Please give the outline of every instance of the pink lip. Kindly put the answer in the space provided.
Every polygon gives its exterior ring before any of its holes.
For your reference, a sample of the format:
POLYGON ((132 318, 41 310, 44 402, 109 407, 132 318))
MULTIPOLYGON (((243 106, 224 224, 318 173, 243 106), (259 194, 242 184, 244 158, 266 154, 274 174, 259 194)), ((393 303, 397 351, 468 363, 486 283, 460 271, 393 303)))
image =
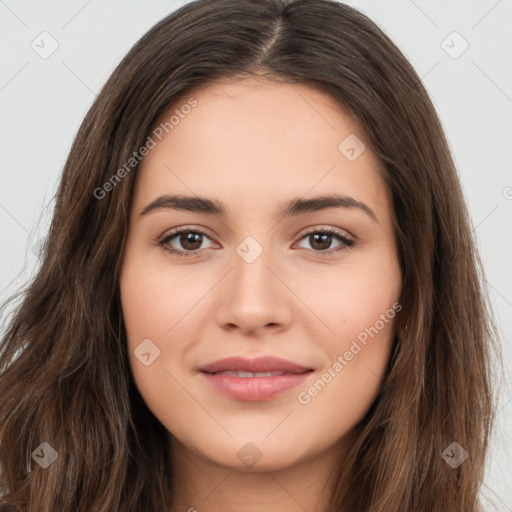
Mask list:
POLYGON ((206 365, 199 370, 208 373, 212 373, 224 371, 241 371, 258 372, 281 371, 289 373, 299 374, 311 369, 292 362, 287 360, 271 356, 265 356, 253 359, 249 359, 238 356, 233 356, 222 359, 206 365))
POLYGON ((218 375, 200 372, 212 388, 226 395, 239 400, 254 401, 258 401, 270 399, 284 391, 297 386, 307 379, 312 372, 307 371, 299 374, 286 374, 278 376, 266 377, 250 377, 244 378, 227 375, 218 375))
POLYGON ((200 373, 212 388, 228 396, 239 400, 254 401, 267 400, 287 390, 297 386, 307 379, 313 370, 283 359, 268 356, 250 360, 239 357, 229 357, 204 366, 200 369, 200 373), (241 377, 226 375, 217 375, 213 372, 232 371, 265 372, 278 371, 287 372, 283 375, 266 377, 241 377))

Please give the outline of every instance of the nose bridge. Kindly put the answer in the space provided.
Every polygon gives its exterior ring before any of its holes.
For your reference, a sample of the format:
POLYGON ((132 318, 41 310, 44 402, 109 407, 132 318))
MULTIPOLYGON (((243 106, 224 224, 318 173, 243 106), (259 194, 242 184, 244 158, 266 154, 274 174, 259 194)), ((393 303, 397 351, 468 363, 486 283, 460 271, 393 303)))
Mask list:
POLYGON ((248 236, 236 247, 234 261, 235 268, 233 277, 237 293, 249 294, 254 298, 261 296, 261 298, 269 297, 274 288, 274 283, 270 282, 276 278, 269 269, 276 266, 273 256, 273 252, 268 238, 258 237, 258 239, 252 236, 248 236))
POLYGON ((268 238, 262 243, 262 238, 257 239, 251 236, 246 238, 236 247, 232 262, 233 269, 222 293, 221 304, 217 311, 217 319, 220 324, 227 324, 236 325, 244 330, 253 330, 269 324, 287 324, 291 319, 291 309, 286 289, 274 274, 278 274, 279 263, 276 258, 275 251, 264 245, 269 243, 268 238))

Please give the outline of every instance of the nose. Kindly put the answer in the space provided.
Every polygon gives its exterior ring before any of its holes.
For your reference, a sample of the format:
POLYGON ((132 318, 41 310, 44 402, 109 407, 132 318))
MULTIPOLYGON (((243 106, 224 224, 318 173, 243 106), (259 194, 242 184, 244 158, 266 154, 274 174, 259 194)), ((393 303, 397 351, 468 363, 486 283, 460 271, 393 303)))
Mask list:
POLYGON ((293 293, 287 285, 283 270, 270 250, 265 250, 253 261, 249 258, 245 258, 235 251, 232 260, 232 269, 217 289, 219 307, 215 311, 217 324, 225 329, 231 330, 238 329, 243 333, 252 335, 272 329, 276 331, 285 330, 291 324, 293 316, 293 293))

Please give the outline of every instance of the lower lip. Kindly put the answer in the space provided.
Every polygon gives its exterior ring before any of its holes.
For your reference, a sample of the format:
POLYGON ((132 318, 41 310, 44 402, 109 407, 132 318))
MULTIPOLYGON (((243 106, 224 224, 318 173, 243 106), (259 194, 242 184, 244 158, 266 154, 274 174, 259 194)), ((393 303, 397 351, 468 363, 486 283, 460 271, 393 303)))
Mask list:
POLYGON ((290 374, 268 377, 249 377, 245 378, 227 375, 210 374, 205 372, 200 372, 206 379, 209 385, 216 390, 234 399, 250 401, 256 401, 267 400, 287 390, 295 387, 304 382, 313 372, 310 371, 299 374, 290 374))

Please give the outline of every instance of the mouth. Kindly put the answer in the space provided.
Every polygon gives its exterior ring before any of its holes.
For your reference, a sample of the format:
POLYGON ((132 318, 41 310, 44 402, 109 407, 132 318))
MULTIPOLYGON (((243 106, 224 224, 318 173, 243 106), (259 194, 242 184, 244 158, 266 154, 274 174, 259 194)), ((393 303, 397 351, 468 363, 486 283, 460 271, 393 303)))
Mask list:
POLYGON ((314 369, 305 367, 287 360, 269 356, 251 360, 236 356, 217 361, 202 367, 199 371, 210 389, 236 400, 253 401, 269 400, 301 384, 313 373, 314 369))

